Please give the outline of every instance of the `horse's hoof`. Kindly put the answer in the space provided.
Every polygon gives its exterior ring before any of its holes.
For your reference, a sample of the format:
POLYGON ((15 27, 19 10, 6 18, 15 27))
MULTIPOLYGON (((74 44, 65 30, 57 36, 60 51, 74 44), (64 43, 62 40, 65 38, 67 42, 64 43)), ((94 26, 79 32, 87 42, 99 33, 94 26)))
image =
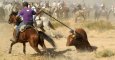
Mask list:
POLYGON ((23 54, 26 55, 26 53, 23 54))
POLYGON ((14 42, 12 41, 14 40, 10 39, 11 42, 14 42))
POLYGON ((11 54, 11 52, 8 53, 11 54))
POLYGON ((36 53, 39 55, 43 55, 43 53, 41 51, 40 53, 36 53))
POLYGON ((18 42, 16 40, 10 39, 11 42, 18 42))
POLYGON ((49 52, 45 52, 44 55, 51 55, 51 53, 49 52))
POLYGON ((11 42, 15 42, 15 40, 14 39, 10 39, 11 42))

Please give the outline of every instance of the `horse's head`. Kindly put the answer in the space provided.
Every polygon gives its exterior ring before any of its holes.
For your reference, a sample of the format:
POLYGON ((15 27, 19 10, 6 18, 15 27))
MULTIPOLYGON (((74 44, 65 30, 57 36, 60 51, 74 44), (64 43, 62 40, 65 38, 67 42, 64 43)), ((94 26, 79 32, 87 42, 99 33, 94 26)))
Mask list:
POLYGON ((18 15, 17 17, 18 12, 11 12, 11 14, 9 16, 9 22, 8 20, 9 24, 16 24, 21 22, 21 19, 18 15))

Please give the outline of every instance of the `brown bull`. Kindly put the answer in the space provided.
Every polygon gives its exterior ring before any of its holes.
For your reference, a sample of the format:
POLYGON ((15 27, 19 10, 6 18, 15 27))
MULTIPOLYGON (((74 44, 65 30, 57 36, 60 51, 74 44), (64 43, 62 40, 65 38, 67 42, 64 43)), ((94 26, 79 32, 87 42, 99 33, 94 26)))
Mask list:
POLYGON ((84 50, 93 51, 93 49, 89 42, 88 41, 87 35, 84 29, 78 28, 80 29, 76 29, 74 34, 72 31, 71 33, 68 37, 67 39, 67 43, 66 46, 75 46, 76 49, 80 51, 86 51, 84 50))

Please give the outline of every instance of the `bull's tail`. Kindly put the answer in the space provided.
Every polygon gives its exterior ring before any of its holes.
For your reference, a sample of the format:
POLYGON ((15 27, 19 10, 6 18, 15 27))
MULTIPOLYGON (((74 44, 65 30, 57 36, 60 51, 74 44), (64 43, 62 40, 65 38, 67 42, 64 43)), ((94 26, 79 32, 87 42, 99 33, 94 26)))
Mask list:
POLYGON ((55 42, 54 42, 52 38, 45 34, 44 32, 40 31, 37 33, 41 35, 39 36, 46 40, 55 48, 56 48, 55 42))

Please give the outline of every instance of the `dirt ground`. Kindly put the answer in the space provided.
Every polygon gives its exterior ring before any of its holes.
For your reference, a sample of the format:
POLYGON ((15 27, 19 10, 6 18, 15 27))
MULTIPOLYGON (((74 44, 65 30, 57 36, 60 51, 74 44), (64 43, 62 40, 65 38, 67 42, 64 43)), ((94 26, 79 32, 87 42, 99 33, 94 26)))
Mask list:
MULTIPOLYGON (((87 33, 88 37, 88 39, 90 43, 92 46, 96 46, 97 48, 97 50, 92 52, 79 52, 74 48, 76 47, 71 46, 71 47, 66 46, 66 41, 68 33, 69 35, 69 30, 65 27, 61 27, 55 28, 57 29, 53 32, 56 32, 61 33, 63 36, 63 38, 58 38, 60 39, 53 38, 56 43, 57 47, 58 48, 54 50, 50 44, 46 41, 45 42, 46 46, 51 53, 52 54, 40 55, 36 54, 36 52, 32 49, 28 43, 25 45, 27 45, 26 49, 26 53, 28 54, 24 55, 23 53, 23 49, 22 49, 23 47, 21 43, 17 43, 17 44, 13 46, 13 49, 11 54, 8 54, 9 49, 11 41, 10 40, 11 36, 12 38, 13 26, 7 23, 3 22, 1 22, 0 25, 0 60, 60 60, 58 59, 63 60, 115 60, 115 55, 108 57, 102 57, 100 58, 96 57, 96 52, 106 50, 106 49, 110 50, 114 52, 115 50, 115 31, 114 29, 103 31, 91 30, 84 28, 87 33)), ((70 20, 66 22, 73 28, 75 28, 77 27, 73 25, 76 23, 70 22, 70 20)), ((40 50, 42 50, 42 49, 39 45, 40 50)))

